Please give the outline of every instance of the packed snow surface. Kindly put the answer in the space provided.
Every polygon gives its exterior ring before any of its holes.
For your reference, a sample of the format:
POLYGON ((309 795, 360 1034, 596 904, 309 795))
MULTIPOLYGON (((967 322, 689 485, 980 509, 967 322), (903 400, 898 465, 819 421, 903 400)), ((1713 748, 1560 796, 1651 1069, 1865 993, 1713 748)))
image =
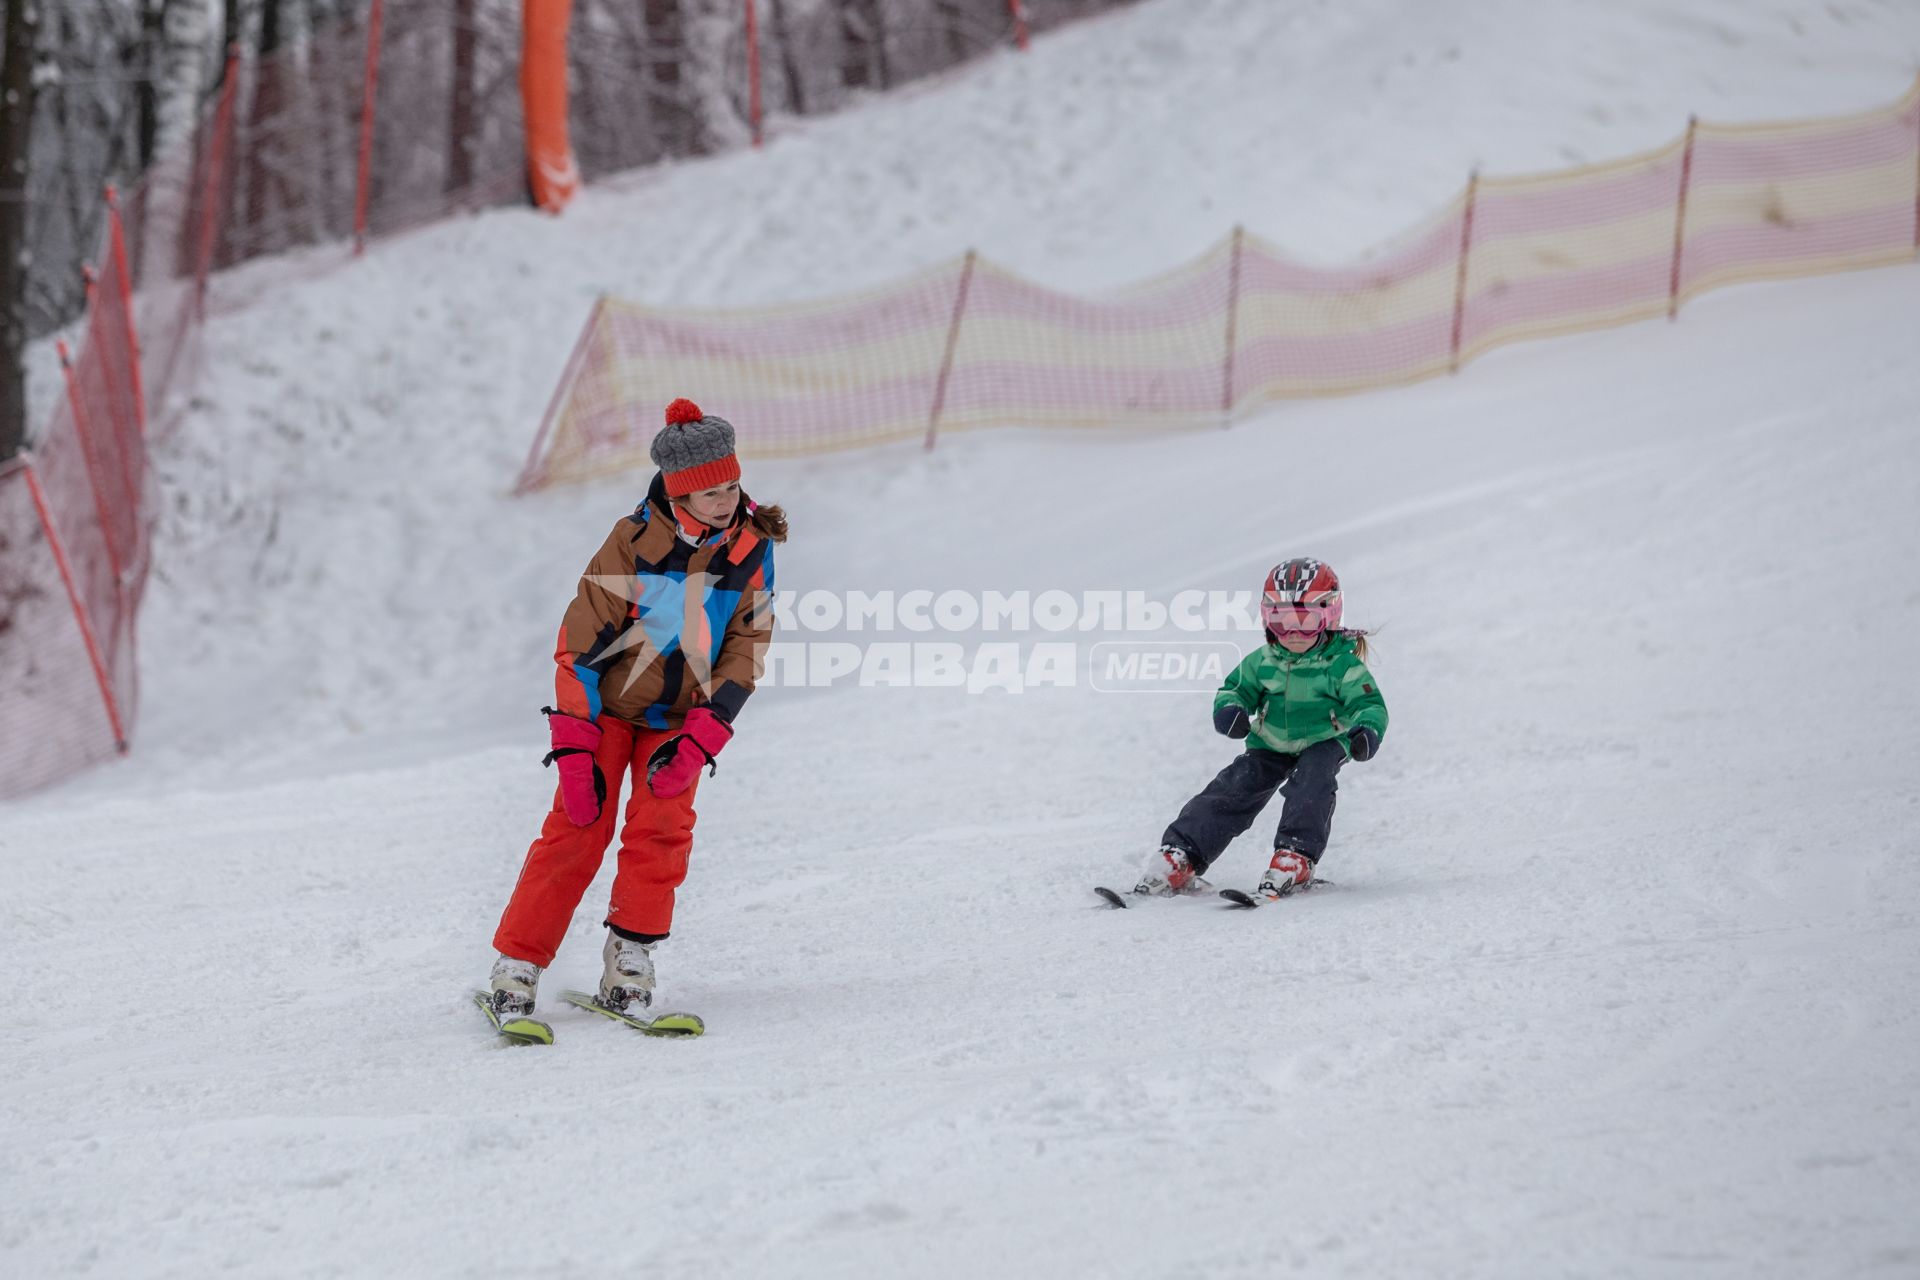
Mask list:
MULTIPOLYGON (((1326 892, 1250 914, 1195 899, 1098 910, 1091 884, 1127 885, 1173 812, 1238 750, 1209 731, 1207 695, 867 688, 763 689, 703 792, 693 870, 660 962, 669 1000, 708 1019, 704 1040, 656 1042, 557 1003, 557 989, 595 981, 610 860, 542 988, 555 1047, 498 1046, 464 993, 485 978, 492 927, 552 792, 538 707, 551 698, 551 638, 578 571, 645 477, 512 500, 505 493, 593 293, 713 305, 774 301, 885 279, 970 245, 1061 288, 1111 287, 1177 263, 1239 221, 1311 258, 1349 259, 1425 214, 1477 163, 1504 173, 1603 158, 1670 138, 1690 110, 1721 120, 1864 108, 1898 96, 1920 57, 1920 12, 1907 4, 1155 1, 838 118, 779 127, 767 148, 629 178, 557 220, 505 211, 386 243, 345 270, 266 262, 222 281, 202 398, 167 451, 138 748, 131 760, 0 810, 0 970, 13 979, 0 1097, 0 1272, 16 1276, 273 1275, 1915 1276, 1920 1265, 1920 681, 1918 267, 1709 294, 1666 323, 1499 351, 1443 384, 1279 409, 1224 431, 1153 436, 994 431, 911 448, 749 466, 748 489, 793 515, 779 585, 794 589, 1248 590, 1283 555, 1319 554, 1340 569, 1394 718, 1378 760, 1345 770, 1326 892)), ((1263 866, 1278 803, 1213 873, 1249 887, 1263 866)))

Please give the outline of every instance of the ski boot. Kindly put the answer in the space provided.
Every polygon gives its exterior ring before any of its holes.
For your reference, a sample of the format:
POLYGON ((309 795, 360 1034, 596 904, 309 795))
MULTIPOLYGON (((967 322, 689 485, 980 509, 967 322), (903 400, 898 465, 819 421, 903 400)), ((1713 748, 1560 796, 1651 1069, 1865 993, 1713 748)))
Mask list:
POLYGON ((652 953, 655 943, 634 941, 623 937, 610 929, 603 949, 604 971, 596 998, 604 1007, 626 1016, 644 1019, 649 1018, 656 982, 652 953))
POLYGON ((490 998, 492 1011, 497 1022, 502 1024, 515 1019, 531 1018, 534 1008, 537 986, 542 970, 532 963, 500 955, 492 968, 490 979, 490 998))
POLYGON ((1302 853, 1283 846, 1275 850, 1269 866, 1258 887, 1257 893, 1272 900, 1284 897, 1310 886, 1314 875, 1314 863, 1302 853))
POLYGON ((1132 891, 1137 896, 1168 896, 1210 893, 1213 887, 1201 877, 1193 867, 1187 851, 1170 845, 1162 847, 1149 857, 1141 878, 1132 891))

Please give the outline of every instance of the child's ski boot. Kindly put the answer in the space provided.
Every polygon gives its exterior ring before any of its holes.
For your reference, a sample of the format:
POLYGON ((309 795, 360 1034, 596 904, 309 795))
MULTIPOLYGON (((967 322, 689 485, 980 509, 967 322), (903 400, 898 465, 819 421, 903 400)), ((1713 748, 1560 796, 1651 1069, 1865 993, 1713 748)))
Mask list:
POLYGON ((490 977, 490 1003, 496 1022, 502 1024, 518 1019, 530 1018, 534 1009, 537 986, 541 973, 540 966, 500 954, 493 966, 490 977))
POLYGON ((1303 853, 1282 846, 1275 850, 1268 869, 1261 881, 1256 892, 1265 898, 1278 899, 1308 888, 1313 881, 1314 865, 1303 853))
POLYGON ((1149 857, 1141 878, 1132 891, 1137 896, 1171 896, 1209 893, 1213 888, 1195 870, 1186 851, 1170 845, 1162 847, 1149 857))
POLYGON ((604 971, 596 998, 602 1005, 615 1013, 644 1020, 649 1018, 656 982, 652 953, 655 943, 643 943, 625 938, 610 930, 603 951, 604 971))
POLYGON ((496 1031, 507 1040, 521 1044, 553 1044, 553 1035, 550 1026, 531 1017, 541 967, 500 954, 492 968, 489 989, 473 991, 473 1000, 485 1013, 496 1031))

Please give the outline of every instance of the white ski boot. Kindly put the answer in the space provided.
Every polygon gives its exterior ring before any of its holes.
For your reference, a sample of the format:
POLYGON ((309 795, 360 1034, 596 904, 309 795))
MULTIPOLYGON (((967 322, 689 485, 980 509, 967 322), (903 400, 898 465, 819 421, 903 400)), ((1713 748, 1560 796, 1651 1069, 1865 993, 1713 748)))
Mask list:
POLYGON ((1131 892, 1144 896, 1167 896, 1210 893, 1213 887, 1195 871, 1185 850, 1169 845, 1161 848, 1149 857, 1141 878, 1131 892))
POLYGON ((1268 869, 1256 891, 1266 897, 1277 899, 1311 886, 1314 874, 1314 864, 1303 854, 1289 848, 1282 847, 1275 850, 1268 869))
POLYGON ((529 1018, 533 1014, 537 986, 542 970, 532 963, 500 955, 495 962, 490 976, 491 1004, 496 1020, 502 1023, 518 1018, 529 1018))
POLYGON ((604 971, 599 987, 598 1000, 607 1008, 627 1016, 645 1019, 649 1017, 656 983, 655 970, 651 953, 656 944, 639 942, 624 938, 610 930, 603 949, 604 971))

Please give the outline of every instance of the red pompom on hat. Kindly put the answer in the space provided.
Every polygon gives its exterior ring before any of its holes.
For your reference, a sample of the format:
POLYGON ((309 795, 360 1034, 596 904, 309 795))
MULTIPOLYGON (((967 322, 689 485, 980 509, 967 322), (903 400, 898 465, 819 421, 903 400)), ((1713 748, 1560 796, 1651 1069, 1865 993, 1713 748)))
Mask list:
POLYGON ((740 468, 735 452, 735 434, 731 425, 723 419, 705 414, 690 399, 680 398, 671 402, 665 411, 666 425, 655 437, 650 447, 650 456, 663 473, 666 491, 671 498, 727 484, 740 478, 740 468))

